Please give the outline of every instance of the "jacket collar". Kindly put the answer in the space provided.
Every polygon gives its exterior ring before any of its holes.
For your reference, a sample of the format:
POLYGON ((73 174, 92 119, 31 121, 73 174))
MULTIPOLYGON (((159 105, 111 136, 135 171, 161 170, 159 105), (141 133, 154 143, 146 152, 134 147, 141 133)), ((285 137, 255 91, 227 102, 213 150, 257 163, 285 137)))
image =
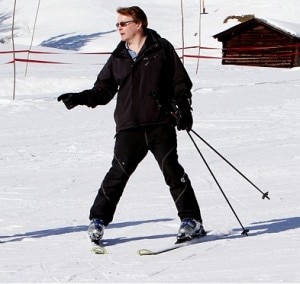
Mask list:
MULTIPOLYGON (((144 45, 140 51, 139 54, 148 54, 150 53, 160 45, 161 36, 155 31, 151 29, 147 29, 146 32, 147 37, 144 45)), ((115 56, 120 57, 129 57, 128 52, 126 48, 125 43, 124 41, 120 41, 118 45, 112 54, 115 56)))

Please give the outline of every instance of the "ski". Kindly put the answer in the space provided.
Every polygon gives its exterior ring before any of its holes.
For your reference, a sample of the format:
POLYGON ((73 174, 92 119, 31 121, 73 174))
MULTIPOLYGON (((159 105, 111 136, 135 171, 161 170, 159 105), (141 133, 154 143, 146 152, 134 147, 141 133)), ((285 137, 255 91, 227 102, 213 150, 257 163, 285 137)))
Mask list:
POLYGON ((146 249, 146 248, 138 250, 138 254, 141 256, 148 255, 155 255, 167 252, 183 247, 187 246, 192 244, 199 243, 201 239, 205 237, 206 236, 201 236, 203 237, 199 237, 192 239, 192 240, 179 243, 174 243, 176 244, 171 245, 155 250, 146 249))
POLYGON ((216 240, 225 236, 227 236, 230 234, 214 234, 208 233, 207 235, 203 236, 197 237, 189 241, 181 242, 183 243, 178 243, 157 249, 153 250, 145 248, 141 249, 140 248, 137 252, 140 256, 151 255, 156 255, 171 251, 177 249, 187 246, 195 244, 200 243, 203 241, 205 242, 213 240, 216 240))
POLYGON ((107 254, 107 251, 103 244, 100 241, 98 242, 91 241, 91 245, 92 245, 91 251, 96 254, 107 254))

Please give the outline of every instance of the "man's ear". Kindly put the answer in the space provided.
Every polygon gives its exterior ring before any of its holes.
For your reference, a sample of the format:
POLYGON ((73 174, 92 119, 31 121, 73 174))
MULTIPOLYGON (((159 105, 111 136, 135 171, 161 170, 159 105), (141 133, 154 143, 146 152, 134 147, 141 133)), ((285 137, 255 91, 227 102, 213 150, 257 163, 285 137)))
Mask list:
POLYGON ((137 27, 138 30, 142 28, 142 23, 140 22, 138 22, 136 23, 137 27))

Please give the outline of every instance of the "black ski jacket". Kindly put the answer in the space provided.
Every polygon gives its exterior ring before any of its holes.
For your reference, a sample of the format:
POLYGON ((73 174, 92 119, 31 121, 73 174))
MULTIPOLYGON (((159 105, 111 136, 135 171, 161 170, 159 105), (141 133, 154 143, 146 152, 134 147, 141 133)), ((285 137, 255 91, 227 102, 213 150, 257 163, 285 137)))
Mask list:
POLYGON ((192 83, 181 61, 173 47, 166 39, 162 38, 153 30, 147 29, 147 36, 144 44, 135 61, 133 61, 126 48, 125 42, 121 41, 108 60, 99 74, 93 88, 82 92, 81 97, 84 104, 90 107, 107 104, 117 95, 116 107, 114 115, 116 124, 116 131, 150 125, 172 123, 174 122, 168 112, 170 108, 170 100, 182 97, 192 97, 190 92, 192 83))

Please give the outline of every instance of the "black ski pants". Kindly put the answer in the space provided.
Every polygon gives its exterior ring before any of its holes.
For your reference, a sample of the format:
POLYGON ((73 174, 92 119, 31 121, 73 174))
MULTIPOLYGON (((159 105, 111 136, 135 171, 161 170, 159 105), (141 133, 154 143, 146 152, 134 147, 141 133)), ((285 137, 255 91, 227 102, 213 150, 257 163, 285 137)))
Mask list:
POLYGON ((106 226, 112 221, 118 203, 129 178, 146 155, 149 150, 151 151, 157 161, 162 172, 176 206, 179 218, 182 219, 189 217, 193 218, 202 222, 199 206, 189 179, 183 168, 178 162, 177 147, 177 139, 175 127, 167 124, 125 130, 118 132, 116 136, 112 165, 105 177, 103 181, 90 211, 89 219, 102 219, 106 226))

